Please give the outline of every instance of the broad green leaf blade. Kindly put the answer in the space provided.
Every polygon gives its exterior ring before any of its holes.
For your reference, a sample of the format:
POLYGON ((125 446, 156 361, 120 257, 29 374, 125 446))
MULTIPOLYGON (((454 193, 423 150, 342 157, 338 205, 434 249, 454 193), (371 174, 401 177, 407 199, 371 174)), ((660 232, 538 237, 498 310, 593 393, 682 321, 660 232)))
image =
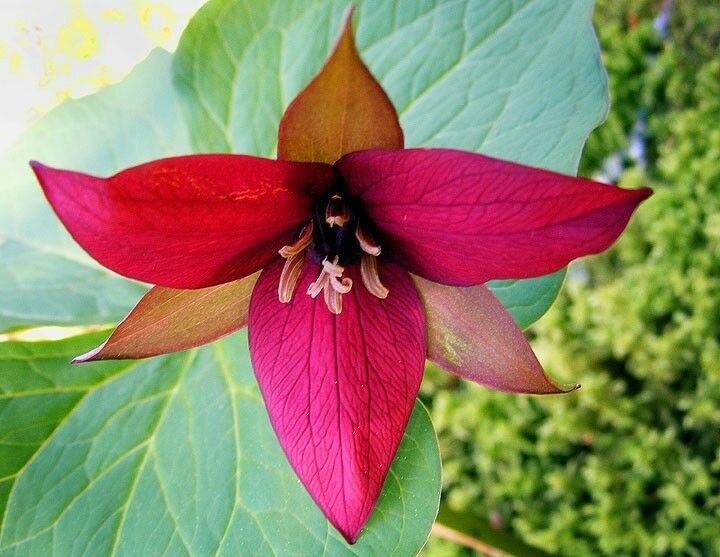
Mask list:
POLYGON ((488 282, 487 285, 503 304, 521 329, 525 329, 542 316, 554 301, 566 275, 566 268, 554 273, 536 278, 520 280, 497 280, 488 282))
MULTIPOLYGON (((547 0, 430 1, 358 0, 355 37, 362 56, 398 109, 408 146, 442 146, 480 151, 493 156, 570 173, 576 171, 581 149, 590 131, 603 120, 608 108, 607 83, 591 21, 593 0, 566 2, 547 0)), ((272 156, 275 150, 278 124, 284 109, 320 68, 339 28, 346 0, 212 0, 196 14, 184 34, 175 57, 175 69, 193 144, 197 150, 232 151, 272 156)), ((555 276, 513 283, 511 293, 505 284, 492 286, 522 326, 529 325, 546 311, 562 283, 562 273, 555 276)))
POLYGON ((357 544, 349 547, 329 525, 297 479, 276 441, 252 374, 244 335, 236 335, 199 350, 138 362, 104 362, 70 367, 67 360, 101 340, 100 333, 53 343, 0 343, 0 556, 21 555, 191 555, 196 556, 295 555, 414 555, 421 549, 437 511, 440 487, 439 457, 436 439, 426 411, 418 403, 377 507, 357 544))
POLYGON ((0 158, 0 199, 0 330, 23 325, 108 323, 120 319, 142 294, 145 287, 117 276, 96 264, 77 246, 52 212, 27 164, 29 160, 36 159, 48 164, 100 174, 111 174, 125 167, 155 158, 188 152, 190 148, 185 127, 174 93, 170 71, 171 55, 157 49, 121 82, 83 99, 69 101, 47 114, 21 138, 18 144, 0 158))

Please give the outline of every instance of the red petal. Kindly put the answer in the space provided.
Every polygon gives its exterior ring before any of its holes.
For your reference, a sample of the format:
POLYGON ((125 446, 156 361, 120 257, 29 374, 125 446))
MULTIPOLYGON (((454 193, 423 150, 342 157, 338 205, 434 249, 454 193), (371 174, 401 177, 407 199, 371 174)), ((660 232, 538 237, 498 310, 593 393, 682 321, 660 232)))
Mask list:
POLYGON ((351 153, 336 163, 351 193, 360 196, 370 217, 381 230, 394 254, 411 272, 440 283, 459 286, 479 284, 491 279, 525 278, 546 274, 562 268, 575 258, 604 250, 620 235, 637 205, 651 194, 651 189, 629 190, 487 157, 479 154, 445 149, 410 149, 402 151, 375 150, 351 153))
POLYGON ((137 359, 184 350, 208 343, 247 325, 250 296, 259 272, 242 279, 215 286, 191 290, 173 289, 155 286, 147 293, 123 320, 103 344, 91 351, 74 359, 73 363, 110 359, 137 359))
POLYGON ((380 278, 390 291, 387 299, 379 300, 364 289, 357 265, 346 269, 346 275, 355 281, 352 290, 343 296, 341 315, 333 315, 326 306, 322 295, 314 299, 305 294, 309 284, 317 278, 320 266, 307 260, 292 301, 286 304, 278 302, 278 283, 283 266, 282 260, 274 262, 262 272, 252 296, 250 308, 249 342, 254 369, 274 428, 291 464, 313 498, 331 522, 349 542, 353 543, 373 509, 409 418, 422 377, 426 351, 423 307, 407 272, 392 264, 380 265, 380 278))
POLYGON ((215 285, 244 277, 260 269, 290 237, 291 233, 310 215, 311 198, 299 190, 310 189, 309 185, 333 180, 332 167, 318 164, 285 162, 240 155, 195 155, 156 160, 121 172, 106 179, 70 171, 49 168, 37 163, 31 163, 48 199, 65 226, 82 247, 103 265, 121 274, 138 280, 173 288, 197 288, 215 285))
POLYGON ((403 134, 395 109, 387 95, 361 59, 354 42, 352 27, 352 8, 346 14, 340 36, 332 53, 318 74, 293 101, 286 110, 280 123, 278 142, 278 158, 285 160, 312 161, 332 163, 345 154, 354 151, 372 148, 403 148, 403 134))
POLYGON ((463 288, 445 286, 417 277, 413 277, 425 307, 427 326, 428 358, 447 370, 464 378, 497 390, 521 393, 542 394, 555 394, 574 390, 578 386, 560 387, 553 383, 545 373, 532 350, 525 336, 499 301, 485 285, 463 288))

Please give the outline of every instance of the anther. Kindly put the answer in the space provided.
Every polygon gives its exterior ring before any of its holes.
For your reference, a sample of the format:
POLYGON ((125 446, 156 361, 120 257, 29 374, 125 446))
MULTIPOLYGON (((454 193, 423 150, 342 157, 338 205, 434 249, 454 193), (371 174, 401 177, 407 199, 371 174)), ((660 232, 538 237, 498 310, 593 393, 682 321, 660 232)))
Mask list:
POLYGON ((326 287, 324 291, 324 300, 330 312, 336 315, 340 314, 342 310, 342 294, 336 290, 332 288, 326 287))
POLYGON ((334 226, 342 227, 350 218, 350 213, 347 205, 340 194, 333 194, 327 204, 325 214, 325 219, 327 223, 331 228, 334 226))
POLYGON ((372 294, 378 298, 383 299, 387 297, 390 291, 381 283, 378 272, 377 265, 377 260, 375 256, 364 253, 361 258, 360 267, 361 265, 361 278, 366 289, 372 294))
POLYGON ((294 243, 282 247, 278 252, 286 261, 279 280, 278 295, 280 302, 287 303, 291 301, 303 271, 305 261, 308 257, 321 265, 317 278, 307 286, 306 293, 314 299, 322 293, 327 308, 334 314, 340 314, 342 310, 342 297, 353 289, 353 279, 344 275, 346 266, 359 264, 361 280, 368 292, 380 299, 386 298, 390 292, 382 283, 379 276, 377 258, 381 253, 382 249, 373 236, 360 224, 359 211, 352 198, 345 199, 341 193, 335 193, 314 208, 313 218, 302 230, 294 243))
POLYGON ((344 268, 338 264, 339 257, 336 256, 333 262, 331 264, 327 259, 323 261, 323 267, 324 271, 329 277, 330 283, 334 290, 342 294, 348 293, 352 287, 352 280, 348 277, 342 277, 344 270, 344 268))
POLYGON ((324 290, 329 283, 329 275, 323 270, 315 281, 309 285, 306 293, 312 297, 312 298, 316 298, 320 292, 324 290))
POLYGON ((291 301, 296 286, 304 264, 305 258, 304 250, 310 245, 312 240, 313 224, 311 220, 302 230, 297 241, 293 244, 284 246, 279 250, 279 254, 286 259, 280 278, 278 286, 278 293, 279 301, 283 303, 287 303, 291 301))
POLYGON ((297 241, 293 244, 284 246, 279 250, 279 254, 286 259, 303 251, 309 246, 312 240, 313 230, 313 221, 309 221, 305 227, 302 230, 297 241))
POLYGON ((317 279, 308 287, 307 294, 314 298, 316 298, 322 290, 324 296, 324 300, 329 310, 335 314, 339 314, 342 309, 342 295, 347 293, 352 289, 353 281, 348 277, 343 277, 344 268, 338 264, 339 258, 337 255, 332 262, 325 259, 322 263, 322 269, 317 279))
POLYGON ((376 243, 372 237, 372 236, 365 232, 363 228, 358 224, 355 234, 359 244, 362 251, 373 256, 379 256, 381 252, 381 246, 376 243))
POLYGON ((292 255, 286 259, 284 267, 280 277, 278 288, 278 293, 279 301, 283 303, 288 303, 292 300, 293 294, 305 262, 305 254, 301 252, 292 255))

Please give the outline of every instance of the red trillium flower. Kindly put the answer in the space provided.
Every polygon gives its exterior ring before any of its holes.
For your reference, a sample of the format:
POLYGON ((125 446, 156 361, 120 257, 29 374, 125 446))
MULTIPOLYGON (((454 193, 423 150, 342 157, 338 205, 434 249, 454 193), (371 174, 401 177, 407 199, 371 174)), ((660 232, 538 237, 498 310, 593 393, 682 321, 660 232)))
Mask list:
POLYGON ((319 74, 287 109, 279 129, 278 160, 227 154, 182 156, 150 162, 104 178, 32 164, 49 202, 74 238, 99 262, 124 276, 156 284, 103 345, 75 361, 146 356, 197 346, 248 324, 251 360, 275 433, 300 479, 329 520, 352 543, 371 514, 413 408, 427 358, 464 377, 501 390, 536 393, 566 392, 548 379, 510 315, 483 284, 491 279, 536 277, 562 268, 575 258, 604 250, 619 236, 638 204, 652 193, 648 189, 628 190, 453 149, 403 149, 403 136, 393 105, 358 56, 348 19, 334 51, 319 74))

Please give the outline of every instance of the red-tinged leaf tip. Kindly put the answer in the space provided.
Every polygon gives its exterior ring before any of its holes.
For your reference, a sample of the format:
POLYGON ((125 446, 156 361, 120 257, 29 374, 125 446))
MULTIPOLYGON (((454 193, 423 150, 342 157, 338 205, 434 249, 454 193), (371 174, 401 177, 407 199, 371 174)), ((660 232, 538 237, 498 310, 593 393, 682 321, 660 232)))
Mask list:
POLYGON ((445 369, 464 378, 497 390, 519 393, 536 394, 554 394, 565 393, 578 389, 579 385, 563 386, 557 385, 547 376, 532 350, 525 336, 499 301, 485 285, 464 288, 448 287, 417 277, 413 278, 425 306, 428 340, 428 358, 445 369))
POLYGON ((201 288, 240 279, 257 271, 271 259, 299 225, 309 217, 311 206, 310 190, 333 181, 333 169, 327 165, 278 161, 242 155, 193 155, 158 160, 125 170, 107 179, 67 170, 54 169, 35 162, 31 165, 53 209, 76 241, 93 257, 110 269, 134 279, 173 288, 201 288))
POLYGON ((436 282, 456 286, 469 286, 495 279, 525 278, 548 274, 561 268, 577 257, 600 252, 610 246, 622 232, 639 203, 651 195, 651 189, 630 190, 495 159, 479 154, 447 149, 409 149, 400 151, 374 150, 351 153, 335 164, 345 180, 350 193, 360 197, 369 216, 382 231, 395 256, 409 271, 436 282))
POLYGON ((148 291, 103 344, 93 350, 74 359, 73 363, 112 359, 139 359, 189 349, 214 341, 247 325, 250 296, 259 272, 242 279, 207 288, 186 290, 155 287, 148 291))
POLYGON ((252 296, 250 308, 249 342, 253 366, 272 424, 289 461, 312 497, 329 520, 349 543, 354 543, 375 505, 408 421, 423 374, 426 350, 423 308, 412 281, 404 270, 390 263, 380 264, 380 279, 389 289, 389 296, 381 300, 364 289, 357 264, 346 268, 346 276, 353 280, 352 290, 342 296, 342 311, 338 316, 331 313, 320 295, 315 300, 305 293, 318 276, 320 266, 307 259, 292 299, 288 304, 278 302, 278 283, 283 267, 283 261, 272 262, 261 274, 252 296))
POLYGON ((355 45, 352 27, 353 6, 347 10, 334 50, 318 74, 292 102, 285 111, 279 127, 278 148, 278 158, 283 160, 310 161, 332 163, 349 152, 372 148, 400 149, 404 146, 403 135, 395 108, 383 89, 363 62, 355 45))

